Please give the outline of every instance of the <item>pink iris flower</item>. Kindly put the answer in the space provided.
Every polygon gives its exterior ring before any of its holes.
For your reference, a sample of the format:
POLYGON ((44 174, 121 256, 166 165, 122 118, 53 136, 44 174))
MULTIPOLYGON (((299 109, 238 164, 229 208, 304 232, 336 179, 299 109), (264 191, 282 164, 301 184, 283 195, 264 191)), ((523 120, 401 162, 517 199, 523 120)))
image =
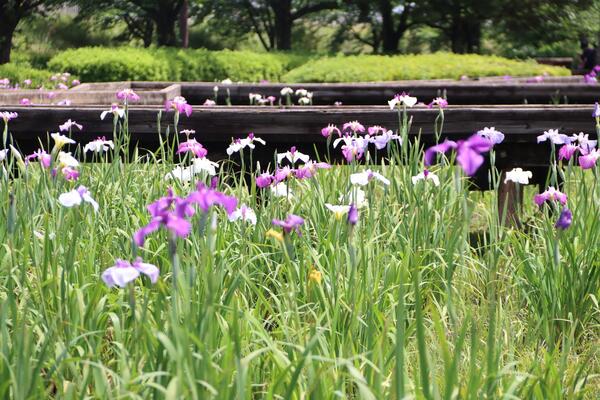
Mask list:
POLYGON ((559 160, 565 160, 569 161, 577 150, 579 150, 579 146, 570 143, 564 145, 560 148, 558 153, 559 157, 559 160))
POLYGON ((117 99, 121 100, 127 103, 127 102, 132 101, 138 101, 140 100, 140 96, 135 93, 132 89, 128 88, 127 88, 120 91, 116 94, 117 99))
POLYGON ((550 186, 547 190, 540 194, 536 194, 534 197, 534 202, 539 206, 543 205, 545 202, 552 201, 557 201, 564 205, 566 204, 567 200, 567 195, 555 189, 554 187, 550 186))
POLYGON ((341 132, 339 128, 332 124, 329 124, 328 126, 321 129, 321 133, 323 137, 329 137, 335 133, 337 133, 339 137, 340 135, 341 137, 341 132))
POLYGON ((600 156, 600 150, 596 149, 592 149, 588 154, 580 156, 578 160, 580 165, 582 169, 590 169, 594 167, 595 167, 597 161, 600 156))
POLYGON ((167 111, 172 109, 180 114, 184 114, 189 117, 192 113, 192 106, 188 104, 186 99, 181 96, 177 96, 170 100, 166 100, 165 107, 167 111))
POLYGON ((184 142, 180 143, 178 147, 177 154, 185 153, 187 152, 191 152, 198 158, 204 158, 207 154, 207 150, 203 147, 201 143, 197 142, 196 139, 191 138, 184 142))
POLYGON ((51 164, 51 158, 50 154, 46 153, 46 151, 42 149, 38 149, 37 151, 25 157, 25 162, 26 166, 31 160, 38 160, 43 168, 49 168, 51 164))

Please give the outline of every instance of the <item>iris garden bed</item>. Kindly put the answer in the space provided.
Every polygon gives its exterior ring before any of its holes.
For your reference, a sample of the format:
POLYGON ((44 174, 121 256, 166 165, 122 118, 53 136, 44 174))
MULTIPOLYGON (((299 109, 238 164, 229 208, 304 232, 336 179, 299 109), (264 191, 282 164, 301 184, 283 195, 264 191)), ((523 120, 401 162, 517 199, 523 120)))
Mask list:
MULTIPOLYGON (((2 114, 7 123, 3 138, 16 145, 26 132, 40 134, 42 117, 63 133, 30 158, 13 147, 3 152, 0 200, 0 372, 2 397, 67 397, 80 394, 94 397, 171 398, 327 398, 333 393, 345 398, 463 397, 594 398, 600 393, 598 335, 600 282, 598 214, 597 153, 583 135, 574 142, 570 158, 556 161, 564 145, 579 128, 595 138, 600 127, 600 109, 591 107, 492 107, 431 109, 402 107, 413 100, 404 97, 393 112, 389 108, 294 110, 246 109, 210 110, 171 103, 158 128, 158 108, 113 109, 98 126, 99 108, 17 108, 18 115, 2 114), (544 187, 542 195, 525 183, 527 175, 512 175, 527 188, 517 210, 523 223, 520 229, 501 222, 498 164, 502 145, 518 137, 511 151, 530 143, 548 156, 546 164, 553 167, 547 179, 560 193, 544 187), (342 153, 347 166, 338 167, 307 159, 300 149, 290 149, 291 140, 322 140, 333 156, 342 153), (491 178, 493 190, 484 195, 469 191, 466 177, 481 170, 491 178), (231 126, 226 132, 216 121, 231 120, 235 114, 262 118, 262 125, 231 126), (239 138, 228 144, 229 156, 217 165, 208 162, 222 136, 239 138), (135 137, 155 137, 151 155, 134 151, 135 137), (273 141, 278 150, 270 166, 253 164, 273 141), (377 162, 363 146, 372 148, 385 136, 386 158, 377 162), (501 116, 506 125, 485 130, 489 115, 501 116), (430 124, 419 143, 410 133, 426 121, 430 124), (527 124, 525 114, 545 114, 544 124, 527 124), (276 120, 282 116, 292 117, 289 137, 276 120), (329 122, 348 135, 332 149, 338 135, 333 126, 321 133, 329 122), (90 135, 113 131, 113 135, 89 144, 90 135), (64 153, 70 141, 72 155, 91 162, 79 163, 64 153), (464 141, 446 142, 460 130, 464 141), (393 132, 372 127, 387 124, 393 132)), ((529 156, 513 157, 525 166, 529 156)))

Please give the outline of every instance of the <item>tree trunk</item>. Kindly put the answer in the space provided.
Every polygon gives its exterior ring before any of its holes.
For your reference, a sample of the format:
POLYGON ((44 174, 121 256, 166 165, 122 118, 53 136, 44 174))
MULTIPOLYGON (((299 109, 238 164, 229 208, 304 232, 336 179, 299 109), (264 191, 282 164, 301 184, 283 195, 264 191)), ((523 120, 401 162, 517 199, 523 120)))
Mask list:
POLYGON ((292 28, 293 22, 292 17, 291 0, 275 0, 270 2, 274 13, 275 25, 275 45, 278 50, 291 50, 291 44, 292 28))
POLYGON ((144 31, 143 36, 143 46, 146 48, 150 47, 152 43, 152 39, 154 28, 154 21, 150 19, 147 19, 145 23, 144 31))
POLYGON ((392 8, 391 4, 389 0, 379 0, 379 10, 382 17, 381 33, 382 41, 382 47, 383 53, 389 54, 397 51, 398 44, 398 40, 396 40, 396 34, 392 12, 392 8))
POLYGON ((13 37, 18 21, 11 21, 8 16, 0 15, 0 20, 4 21, 0 26, 0 65, 5 64, 10 62, 11 51, 12 47, 12 41, 13 37))
POLYGON ((183 3, 180 14, 180 18, 179 23, 180 28, 181 44, 183 48, 189 48, 189 40, 188 19, 189 9, 188 0, 184 0, 183 3))

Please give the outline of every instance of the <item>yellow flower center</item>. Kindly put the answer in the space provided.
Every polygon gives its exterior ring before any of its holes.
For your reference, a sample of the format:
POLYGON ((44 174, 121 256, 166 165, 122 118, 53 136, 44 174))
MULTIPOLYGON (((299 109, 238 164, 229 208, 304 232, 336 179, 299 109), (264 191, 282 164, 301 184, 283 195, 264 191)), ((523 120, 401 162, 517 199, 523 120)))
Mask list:
POLYGON ((283 234, 279 232, 272 229, 269 229, 266 233, 266 237, 271 237, 275 239, 280 242, 283 242, 284 238, 283 239, 283 234))

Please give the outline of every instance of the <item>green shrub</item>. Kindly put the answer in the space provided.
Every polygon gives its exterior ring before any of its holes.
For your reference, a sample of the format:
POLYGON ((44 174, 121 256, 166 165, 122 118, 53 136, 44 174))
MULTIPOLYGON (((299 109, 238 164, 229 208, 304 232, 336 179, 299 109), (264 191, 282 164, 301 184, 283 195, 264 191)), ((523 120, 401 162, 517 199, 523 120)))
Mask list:
POLYGON ((283 82, 364 82, 444 78, 457 79, 464 75, 471 77, 498 76, 506 75, 521 76, 533 76, 545 73, 552 75, 570 75, 567 69, 537 64, 532 61, 517 61, 495 56, 469 55, 461 55, 449 53, 434 53, 436 54, 418 55, 384 56, 369 55, 342 57, 329 57, 311 61, 292 70, 283 76, 283 82))
POLYGON ((152 52, 144 49, 130 48, 113 48, 90 47, 63 51, 52 58, 48 64, 49 69, 64 71, 78 75, 83 82, 137 80, 149 80, 156 81, 173 79, 169 76, 170 68, 169 63, 163 58, 154 56, 152 52))
POLYGON ((32 79, 32 87, 37 87, 48 82, 52 74, 51 72, 30 67, 23 63, 12 63, 0 65, 0 79, 8 78, 13 85, 17 83, 21 84, 26 79, 32 79))
POLYGON ((161 48, 155 49, 87 47, 61 52, 51 59, 47 66, 54 70, 64 70, 78 75, 83 81, 92 82, 130 80, 144 80, 155 81, 159 80, 178 81, 218 81, 228 78, 234 81, 256 82, 264 79, 271 80, 279 80, 286 71, 285 64, 278 56, 265 53, 256 53, 244 51, 211 51, 203 49, 187 49, 161 48))

